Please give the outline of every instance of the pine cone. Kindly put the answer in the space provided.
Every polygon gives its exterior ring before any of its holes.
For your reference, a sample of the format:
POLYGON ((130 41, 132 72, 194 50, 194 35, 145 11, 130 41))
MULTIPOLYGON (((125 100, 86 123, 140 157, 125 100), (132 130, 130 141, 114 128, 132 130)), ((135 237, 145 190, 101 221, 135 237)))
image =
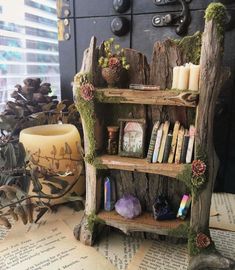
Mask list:
POLYGON ((209 237, 203 233, 202 234, 201 232, 197 234, 196 241, 196 246, 199 248, 204 248, 208 247, 211 243, 211 241, 209 237))

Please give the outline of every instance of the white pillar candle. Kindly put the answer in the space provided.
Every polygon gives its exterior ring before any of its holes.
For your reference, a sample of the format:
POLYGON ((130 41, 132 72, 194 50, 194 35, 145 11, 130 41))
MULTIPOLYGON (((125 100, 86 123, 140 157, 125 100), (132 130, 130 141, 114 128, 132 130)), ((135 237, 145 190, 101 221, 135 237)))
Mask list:
POLYGON ((180 66, 179 77, 178 82, 178 86, 177 88, 181 90, 187 90, 188 88, 189 79, 190 69, 188 66, 184 67, 185 66, 180 66))
POLYGON ((200 69, 200 65, 191 65, 190 68, 189 85, 189 90, 196 91, 200 90, 199 89, 199 83, 200 69))
POLYGON ((173 68, 173 78, 172 85, 172 89, 176 89, 178 87, 178 83, 179 75, 180 68, 181 67, 177 66, 173 68))

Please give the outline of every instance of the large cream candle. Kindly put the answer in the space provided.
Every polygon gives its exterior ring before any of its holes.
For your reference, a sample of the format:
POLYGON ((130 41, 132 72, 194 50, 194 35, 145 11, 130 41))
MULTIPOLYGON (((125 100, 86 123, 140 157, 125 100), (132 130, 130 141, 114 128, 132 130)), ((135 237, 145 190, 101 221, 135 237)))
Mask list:
POLYGON ((178 86, 177 88, 181 90, 187 90, 188 88, 189 79, 190 69, 189 65, 185 66, 180 66, 179 77, 178 82, 178 86))
POLYGON ((190 68, 189 85, 189 90, 196 91, 200 90, 199 89, 199 83, 200 69, 200 65, 191 65, 190 68))
POLYGON ((178 86, 178 82, 179 76, 180 66, 177 66, 173 68, 173 78, 172 85, 172 89, 176 89, 178 86))
MULTIPOLYGON (((79 150, 80 149, 81 141, 79 133, 76 127, 72 125, 68 124, 56 124, 50 125, 37 126, 25 129, 21 131, 19 139, 23 144, 33 163, 39 166, 50 170, 59 175, 70 174, 70 175, 60 178, 63 180, 67 180, 69 184, 74 181, 80 172, 80 169, 83 164, 82 158, 81 154, 79 150)), ((80 195, 84 194, 85 190, 85 179, 83 174, 80 178, 77 184, 73 189, 72 192, 74 191, 80 195)), ((50 193, 48 187, 44 185, 43 190, 46 193, 50 193)), ((61 200, 56 202, 56 203, 61 202, 61 200)))

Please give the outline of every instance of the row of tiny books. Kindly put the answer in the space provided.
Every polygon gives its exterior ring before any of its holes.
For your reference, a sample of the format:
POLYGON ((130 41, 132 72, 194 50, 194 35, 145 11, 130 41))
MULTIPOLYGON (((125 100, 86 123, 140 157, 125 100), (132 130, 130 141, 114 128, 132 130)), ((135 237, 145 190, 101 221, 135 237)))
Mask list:
POLYGON ((173 132, 170 132, 170 125, 169 121, 165 121, 165 123, 161 123, 158 121, 154 124, 151 136, 150 143, 147 155, 147 161, 150 163, 157 163, 155 162, 164 163, 177 163, 175 164, 184 163, 191 163, 193 154, 194 143, 195 137, 195 127, 191 124, 189 130, 180 125, 179 121, 176 121, 174 125, 173 132))

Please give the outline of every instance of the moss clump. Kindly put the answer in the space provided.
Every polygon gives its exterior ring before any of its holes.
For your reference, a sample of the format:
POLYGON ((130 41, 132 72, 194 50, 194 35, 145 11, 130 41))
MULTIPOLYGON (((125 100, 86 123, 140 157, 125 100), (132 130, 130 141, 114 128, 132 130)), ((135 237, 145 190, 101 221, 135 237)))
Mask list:
POLYGON ((181 181, 184 182, 187 187, 191 190, 192 188, 191 180, 192 176, 192 171, 191 164, 186 164, 185 163, 184 168, 181 173, 178 174, 176 178, 181 181))
POLYGON ((200 249, 196 246, 196 240, 197 234, 194 230, 190 229, 188 235, 188 245, 189 255, 192 256, 198 255, 200 253, 200 249))
POLYGON ((78 74, 76 75, 74 80, 75 84, 74 89, 74 93, 76 100, 76 106, 80 114, 83 121, 88 139, 89 144, 89 148, 87 153, 85 157, 85 161, 91 164, 92 164, 95 158, 95 148, 96 144, 95 137, 94 129, 95 125, 95 120, 94 113, 95 115, 94 105, 94 101, 93 99, 88 101, 83 99, 81 96, 80 91, 80 86, 84 83, 90 82, 92 80, 90 75, 89 73, 85 73, 83 74, 78 74))
POLYGON ((169 236, 181 238, 188 238, 189 228, 189 222, 188 222, 184 224, 182 224, 176 228, 169 231, 169 236))
POLYGON ((176 44, 182 51, 185 56, 186 59, 183 60, 186 62, 191 62, 194 64, 199 64, 200 60, 201 51, 202 39, 202 35, 200 32, 196 32, 195 34, 191 36, 187 36, 180 40, 174 40, 174 41, 176 44))
POLYGON ((92 214, 88 215, 87 219, 88 223, 88 228, 91 233, 93 233, 95 225, 99 223, 100 224, 105 224, 105 222, 101 219, 93 212, 94 213, 90 213, 92 214))
POLYGON ((106 170, 109 168, 105 165, 101 163, 103 162, 98 158, 95 158, 94 163, 93 161, 93 166, 97 168, 96 169, 102 170, 106 170))
POLYGON ((207 8, 205 14, 205 18, 207 22, 213 20, 215 21, 217 29, 218 36, 221 42, 223 40, 224 34, 224 30, 226 19, 226 10, 225 6, 221 3, 211 3, 207 8))
POLYGON ((123 101, 125 101, 125 98, 123 97, 109 97, 105 96, 103 92, 96 92, 95 98, 97 102, 104 103, 114 103, 118 104, 122 102, 123 101))

